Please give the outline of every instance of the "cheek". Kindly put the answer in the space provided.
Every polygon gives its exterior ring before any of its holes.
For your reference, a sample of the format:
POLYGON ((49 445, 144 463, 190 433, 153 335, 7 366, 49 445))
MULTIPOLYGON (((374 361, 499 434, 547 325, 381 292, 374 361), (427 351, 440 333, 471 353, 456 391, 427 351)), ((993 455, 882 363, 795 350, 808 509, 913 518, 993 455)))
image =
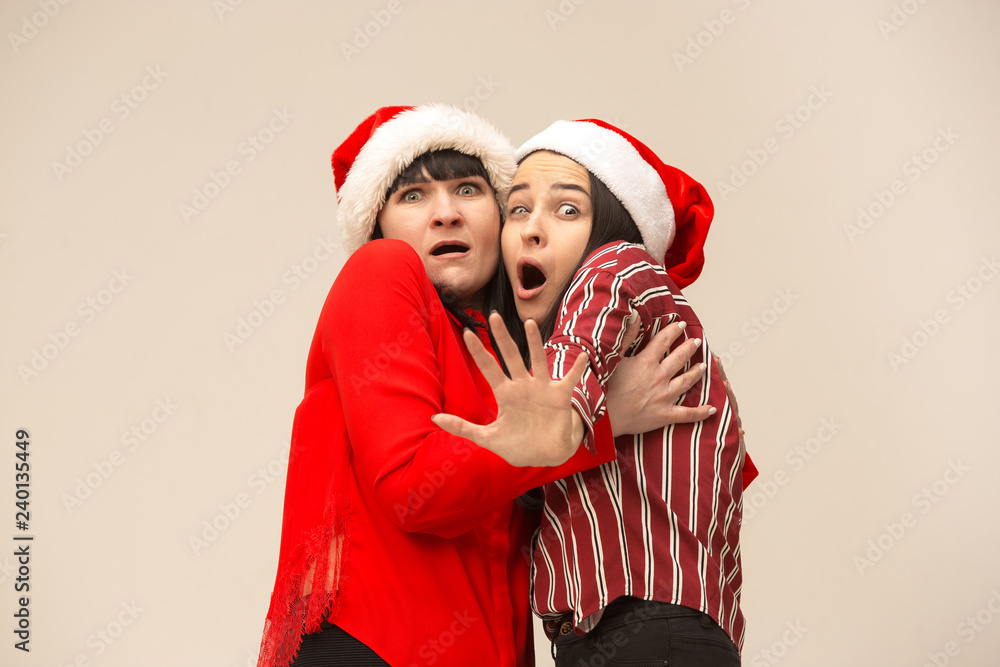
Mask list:
POLYGON ((511 225, 506 225, 501 232, 501 242, 502 260, 509 272, 512 265, 516 264, 517 255, 516 254, 518 246, 517 241, 519 240, 518 236, 513 230, 511 225))
POLYGON ((376 218, 378 224, 385 238, 405 241, 412 246, 414 240, 412 231, 407 223, 407 217, 388 204, 376 218))
POLYGON ((578 228, 573 235, 571 240, 568 244, 568 248, 566 258, 569 263, 569 270, 572 271, 585 259, 584 254, 590 239, 591 226, 589 223, 584 227, 578 228))

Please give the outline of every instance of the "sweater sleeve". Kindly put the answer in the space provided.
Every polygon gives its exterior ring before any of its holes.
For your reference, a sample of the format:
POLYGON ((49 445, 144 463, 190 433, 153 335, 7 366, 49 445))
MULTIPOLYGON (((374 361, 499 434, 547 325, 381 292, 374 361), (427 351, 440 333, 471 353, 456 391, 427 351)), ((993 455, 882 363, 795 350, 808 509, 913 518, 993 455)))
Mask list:
MULTIPOLYGON (((312 354, 321 354, 338 386, 351 445, 352 465, 360 486, 371 489, 384 514, 402 530, 452 537, 471 529, 492 511, 529 489, 614 459, 613 440, 606 431, 596 455, 582 449, 563 466, 550 468, 514 468, 490 452, 436 427, 430 417, 446 409, 443 373, 470 372, 487 395, 490 390, 460 342, 466 368, 446 368, 435 343, 441 336, 456 335, 416 253, 405 242, 383 240, 368 243, 350 257, 335 282, 322 311, 312 354)), ((448 396, 448 409, 465 409, 465 419, 493 403, 492 396, 448 396)))
POLYGON ((622 357, 640 349, 660 329, 677 320, 680 316, 670 291, 659 275, 663 271, 646 259, 644 252, 632 245, 597 253, 577 272, 561 304, 553 335, 547 343, 546 352, 553 378, 563 378, 580 352, 588 355, 589 363, 580 382, 575 389, 573 403, 588 430, 584 443, 588 449, 595 449, 595 424, 605 423, 606 399, 604 388, 622 357), (627 317, 634 312, 639 316, 641 327, 639 335, 629 351, 622 349, 627 317))

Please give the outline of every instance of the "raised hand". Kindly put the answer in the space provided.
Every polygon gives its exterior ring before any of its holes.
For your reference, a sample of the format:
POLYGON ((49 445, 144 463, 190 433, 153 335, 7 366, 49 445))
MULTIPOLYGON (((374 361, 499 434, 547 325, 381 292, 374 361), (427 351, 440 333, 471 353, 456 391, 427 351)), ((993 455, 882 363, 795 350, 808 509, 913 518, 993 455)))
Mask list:
POLYGON ((609 380, 606 392, 608 415, 614 435, 645 433, 671 424, 701 421, 715 413, 717 409, 708 405, 689 407, 677 405, 682 396, 703 377, 706 367, 704 363, 696 365, 685 372, 681 372, 701 344, 701 339, 689 339, 668 355, 665 354, 685 329, 686 323, 678 322, 664 328, 653 337, 641 352, 633 357, 623 358, 618 364, 609 380))
POLYGON ((554 466, 565 462, 576 452, 584 437, 583 422, 571 404, 573 389, 580 380, 588 362, 585 354, 579 355, 570 370, 562 380, 552 381, 538 328, 532 319, 524 324, 533 372, 527 370, 500 316, 493 312, 489 320, 498 351, 510 373, 510 379, 505 375, 497 362, 473 332, 465 331, 463 338, 475 362, 492 388, 498 408, 497 420, 491 424, 477 425, 453 415, 439 414, 431 417, 435 424, 447 432, 466 438, 495 453, 514 466, 554 466))

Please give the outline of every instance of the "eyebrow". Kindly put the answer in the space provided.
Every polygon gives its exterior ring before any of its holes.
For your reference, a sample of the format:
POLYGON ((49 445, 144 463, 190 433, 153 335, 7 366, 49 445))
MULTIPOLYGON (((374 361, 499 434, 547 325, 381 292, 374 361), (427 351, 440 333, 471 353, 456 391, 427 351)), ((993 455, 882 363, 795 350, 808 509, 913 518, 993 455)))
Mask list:
MULTIPOLYGON (((584 187, 574 184, 569 184, 557 183, 552 185, 550 189, 555 190, 559 189, 574 190, 581 192, 590 198, 590 194, 584 187)), ((520 190, 525 190, 529 189, 529 185, 525 183, 515 185, 510 189, 509 194, 512 194, 520 190)))

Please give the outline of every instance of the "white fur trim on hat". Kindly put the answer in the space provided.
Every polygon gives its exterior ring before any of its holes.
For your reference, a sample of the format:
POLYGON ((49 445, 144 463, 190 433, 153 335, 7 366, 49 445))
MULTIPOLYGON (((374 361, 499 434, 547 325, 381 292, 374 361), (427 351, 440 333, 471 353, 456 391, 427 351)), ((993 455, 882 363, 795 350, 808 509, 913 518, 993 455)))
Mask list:
POLYGON ((501 208, 506 205, 506 198, 516 166, 510 141, 486 120, 474 114, 444 104, 430 104, 403 111, 379 126, 358 153, 339 192, 337 217, 346 251, 353 252, 369 239, 374 229, 377 215, 384 204, 387 191, 398 175, 423 153, 434 150, 453 149, 478 158, 482 161, 501 208))
POLYGON ((655 168, 646 161, 626 138, 616 132, 590 122, 560 120, 525 142, 514 154, 518 162, 533 151, 546 150, 562 154, 585 167, 604 183, 626 208, 641 232, 647 251, 655 258, 663 258, 675 235, 675 214, 663 181, 655 168))

